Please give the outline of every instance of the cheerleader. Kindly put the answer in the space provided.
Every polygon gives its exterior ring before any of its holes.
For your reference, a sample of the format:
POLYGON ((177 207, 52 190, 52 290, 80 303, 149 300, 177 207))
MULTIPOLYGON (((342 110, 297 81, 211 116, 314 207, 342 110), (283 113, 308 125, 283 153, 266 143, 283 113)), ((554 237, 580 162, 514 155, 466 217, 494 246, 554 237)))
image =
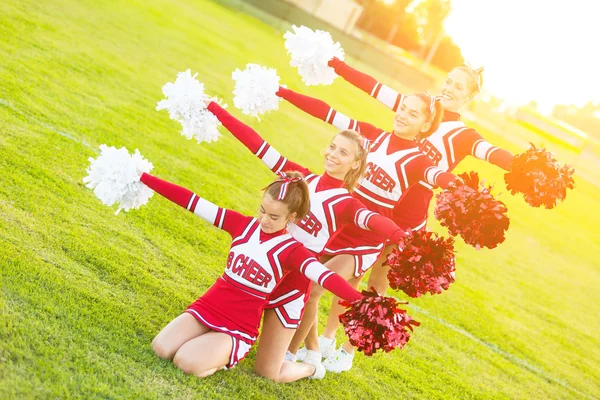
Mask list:
MULTIPOLYGON (((319 263, 313 254, 292 237, 286 229, 288 223, 297 219, 302 219, 310 210, 308 186, 299 173, 288 172, 265 189, 257 218, 249 217, 215 205, 188 190, 145 173, 141 174, 141 181, 150 188, 170 200, 196 214, 212 224, 228 232, 233 238, 224 273, 209 289, 206 293, 188 307, 185 312, 170 322, 153 340, 152 348, 159 357, 171 360, 184 372, 201 377, 209 376, 218 370, 231 368, 244 358, 257 338, 261 315, 269 295, 287 274, 296 271, 350 301, 362 298, 361 294, 347 284, 345 280, 319 263)), ((281 369, 286 381, 292 381, 306 377, 321 378, 325 372, 320 364, 285 362, 281 369)))
MULTIPOLYGON (((387 218, 366 209, 362 203, 350 195, 365 171, 368 148, 366 140, 354 130, 343 130, 336 135, 325 152, 324 174, 320 176, 284 157, 259 136, 257 132, 234 117, 215 102, 208 104, 208 109, 217 117, 222 124, 272 171, 278 173, 292 170, 302 172, 308 185, 310 195, 310 210, 304 218, 288 225, 288 230, 293 237, 316 255, 322 252, 327 242, 337 230, 346 225, 351 224, 361 229, 369 229, 396 241, 406 233, 387 218)), ((285 277, 269 297, 269 303, 265 308, 263 325, 254 369, 261 375, 282 382, 285 378, 282 367, 284 359, 295 361, 295 356, 286 351, 303 314, 306 302, 311 289, 311 281, 298 272, 294 271, 285 277)), ((321 362, 321 353, 310 351, 304 358, 313 364, 321 362)), ((353 270, 337 271, 344 278, 351 278, 353 270)))
MULTIPOLYGON (((440 103, 425 93, 421 93, 405 96, 402 100, 394 119, 394 127, 392 132, 387 132, 368 123, 352 120, 338 112, 322 101, 302 95, 281 87, 277 94, 304 111, 331 124, 357 130, 372 142, 367 159, 367 168, 365 176, 359 183, 354 193, 368 208, 390 218, 394 218, 394 213, 404 193, 411 187, 421 182, 446 188, 457 178, 453 175, 435 166, 431 160, 419 151, 416 141, 429 136, 439 127, 443 109, 440 103)), ((325 246, 323 259, 329 268, 337 272, 350 266, 354 271, 350 284, 356 288, 364 273, 371 268, 382 252, 387 241, 385 237, 371 232, 362 231, 351 226, 346 226, 325 246)), ((290 345, 289 352, 296 353, 303 340, 307 349, 319 348, 325 356, 330 355, 335 351, 335 340, 323 337, 317 338, 316 330, 311 328, 311 323, 305 321, 310 309, 318 307, 318 301, 324 290, 314 287, 306 307, 306 313, 302 323, 290 345)), ((399 227, 405 229, 411 227, 405 224, 399 227)), ((350 345, 347 352, 354 352, 350 345)), ((335 307, 339 307, 335 299, 335 307)))
MULTIPOLYGON (((419 147, 422 153, 431 159, 435 165, 444 170, 450 172, 467 156, 473 156, 509 171, 514 156, 508 151, 493 145, 484 139, 482 135, 462 122, 460 112, 480 92, 483 82, 483 68, 475 69, 465 65, 455 68, 449 73, 442 86, 440 99, 444 109, 444 115, 439 127, 433 134, 419 141, 419 147)), ((410 188, 394 211, 394 221, 401 226, 408 227, 416 231, 426 229, 429 205, 433 196, 432 187, 422 181, 421 184, 410 188)), ((394 111, 397 111, 405 95, 397 92, 366 74, 354 69, 335 57, 329 63, 336 73, 355 86, 369 94, 394 111)), ((388 247, 376 263, 369 279, 368 287, 374 287, 379 293, 384 293, 389 286, 387 275, 389 269, 382 266, 386 256, 392 251, 392 247, 388 247)), ((324 334, 327 337, 334 337, 339 323, 335 314, 336 310, 332 309, 324 334)), ((341 130, 353 125, 352 121, 339 119, 330 122, 341 130)))
MULTIPOLYGON (((436 166, 448 172, 452 171, 458 163, 468 156, 473 156, 493 164, 508 171, 512 162, 513 156, 510 152, 493 145, 484 139, 482 135, 462 122, 460 112, 481 90, 483 80, 482 73, 484 68, 474 69, 464 65, 455 68, 450 72, 442 86, 440 100, 444 110, 443 119, 438 129, 432 134, 426 138, 422 138, 419 143, 420 150, 433 161, 436 166)), ((354 69, 338 59, 334 58, 329 63, 336 73, 355 86, 369 94, 396 112, 405 96, 384 85, 368 75, 354 69)), ((396 218, 406 220, 414 230, 422 229, 426 226, 428 206, 433 194, 427 185, 421 185, 411 189, 403 200, 405 205, 397 208, 396 218), (421 208, 418 213, 412 211, 415 206, 421 208)), ((338 127, 346 125, 341 121, 334 126, 338 127)))

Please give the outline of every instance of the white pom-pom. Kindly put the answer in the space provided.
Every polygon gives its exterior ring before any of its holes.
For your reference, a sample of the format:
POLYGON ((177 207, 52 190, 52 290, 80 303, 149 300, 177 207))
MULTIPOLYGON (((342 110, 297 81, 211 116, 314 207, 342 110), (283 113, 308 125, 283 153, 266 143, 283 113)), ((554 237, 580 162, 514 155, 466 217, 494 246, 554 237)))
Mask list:
POLYGON ((195 79, 197 73, 192 76, 189 69, 184 72, 179 72, 175 83, 168 83, 163 86, 162 91, 167 98, 158 102, 156 110, 167 109, 170 115, 170 118, 181 123, 182 127, 182 135, 189 139, 194 137, 199 142, 209 142, 216 141, 220 135, 217 128, 220 124, 216 116, 207 110, 208 103, 217 99, 210 97, 204 93, 204 85, 195 79))
POLYGON ((328 32, 320 30, 314 31, 305 26, 298 27, 292 26, 294 33, 289 31, 284 34, 286 48, 291 57, 290 65, 297 68, 304 83, 309 86, 322 84, 327 85, 332 84, 337 75, 332 67, 328 67, 328 61, 335 57, 341 60, 344 60, 344 52, 339 43, 339 42, 334 43, 332 37, 328 32))
POLYGON ((233 93, 235 97, 233 99, 235 107, 241 110, 244 114, 256 117, 260 120, 258 116, 272 110, 277 110, 280 99, 276 94, 279 89, 279 78, 275 69, 263 67, 256 64, 247 64, 244 72, 237 69, 232 73, 232 78, 236 83, 233 93))
POLYGON ((113 146, 109 147, 104 144, 100 146, 101 153, 96 159, 89 157, 90 165, 86 171, 89 175, 83 178, 86 187, 94 190, 94 194, 106 205, 111 206, 115 203, 119 203, 115 216, 122 209, 126 211, 138 208, 147 203, 154 192, 140 181, 140 172, 150 172, 154 166, 147 160, 143 158, 137 149, 133 155, 129 154, 126 148, 117 149, 113 146))

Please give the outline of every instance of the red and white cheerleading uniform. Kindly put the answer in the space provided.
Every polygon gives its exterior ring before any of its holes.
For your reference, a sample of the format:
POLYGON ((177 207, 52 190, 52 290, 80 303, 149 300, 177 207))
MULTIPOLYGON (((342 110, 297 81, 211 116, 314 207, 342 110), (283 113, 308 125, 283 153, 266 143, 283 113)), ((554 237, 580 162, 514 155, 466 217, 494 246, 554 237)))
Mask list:
POLYGON ((297 271, 341 297, 350 301, 361 298, 361 294, 347 284, 345 280, 319 263, 313 254, 284 230, 270 234, 263 233, 258 220, 215 205, 186 189, 144 173, 140 180, 156 192, 203 218, 210 223, 228 232, 233 238, 224 274, 210 287, 208 291, 192 304, 186 310, 203 324, 214 330, 226 333, 232 337, 233 348, 228 366, 229 369, 243 359, 257 338, 263 307, 267 304, 269 296, 286 275, 292 271, 297 271))
MULTIPOLYGON (((391 219, 401 228, 407 229, 412 227, 394 219, 394 211, 409 188, 421 182, 434 186, 446 187, 455 180, 455 176, 435 166, 432 161, 420 151, 415 141, 403 139, 367 123, 353 120, 335 110, 323 101, 299 94, 282 87, 277 94, 309 114, 341 129, 353 129, 358 131, 366 138, 372 142, 367 159, 367 167, 365 175, 353 193, 367 208, 391 219)), ((345 226, 327 245, 324 251, 326 255, 354 254, 357 267, 357 276, 359 276, 371 267, 383 249, 387 238, 374 232, 367 232, 352 226, 345 226)))
MULTIPOLYGON (((460 119, 460 114, 448 111, 444 111, 443 121, 437 131, 428 137, 420 141, 419 146, 421 152, 430 158, 436 166, 445 171, 451 172, 459 162, 468 156, 473 156, 496 165, 505 170, 509 170, 513 157, 511 153, 488 142, 475 130, 466 126, 460 119)), ((377 81, 372 77, 349 66, 339 59, 333 59, 328 63, 339 75, 347 81, 375 98, 392 110, 396 112, 402 102, 404 95, 377 81)), ((422 186, 411 187, 395 211, 395 222, 403 221, 416 230, 426 226, 429 203, 433 195, 431 186, 422 182, 422 186)))
MULTIPOLYGON (((260 137, 260 135, 250 127, 238 120, 214 102, 209 104, 208 108, 233 135, 238 139, 254 154, 258 157, 274 172, 298 171, 304 175, 309 188, 311 208, 309 213, 302 220, 288 226, 288 231, 293 237, 316 255, 322 253, 326 244, 341 227, 351 224, 361 230, 369 229, 378 232, 392 240, 397 240, 406 233, 389 219, 367 209, 361 202, 354 198, 344 186, 344 182, 325 174, 321 176, 315 174, 306 168, 287 159, 260 137)), ((274 309, 284 327, 296 329, 303 315, 304 307, 310 293, 311 281, 295 270, 287 275, 270 296, 270 303, 265 308, 274 309)))

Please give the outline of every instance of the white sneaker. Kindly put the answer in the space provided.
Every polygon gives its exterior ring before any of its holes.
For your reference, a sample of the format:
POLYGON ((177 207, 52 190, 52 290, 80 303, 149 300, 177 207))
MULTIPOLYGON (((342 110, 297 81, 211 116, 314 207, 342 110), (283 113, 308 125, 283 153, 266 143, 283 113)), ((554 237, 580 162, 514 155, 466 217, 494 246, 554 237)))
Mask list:
MULTIPOLYGON (((318 340, 319 348, 321 352, 323 358, 327 358, 331 356, 335 353, 336 347, 336 338, 331 339, 327 338, 322 335, 319 335, 318 340)), ((298 361, 304 361, 306 357, 307 351, 306 347, 302 347, 297 351, 296 356, 298 361)))
POLYGON ((347 353, 344 349, 340 347, 332 356, 326 359, 323 363, 323 365, 327 371, 335 373, 339 373, 347 371, 351 369, 353 361, 354 354, 347 353))
POLYGON ((305 357, 304 362, 314 366, 316 371, 312 375, 307 378, 310 379, 323 379, 326 373, 326 371, 321 361, 321 353, 309 350, 308 350, 306 354, 306 359, 305 357))
POLYGON ((322 335, 320 335, 318 339, 319 348, 321 352, 323 358, 328 358, 334 355, 336 350, 336 339, 335 337, 331 339, 327 338, 322 335))
POLYGON ((307 351, 306 347, 303 347, 299 349, 296 354, 296 358, 297 360, 302 362, 306 358, 307 352, 307 351))
POLYGON ((286 361, 289 361, 296 362, 297 358, 297 356, 289 351, 287 351, 284 357, 285 362, 286 361))

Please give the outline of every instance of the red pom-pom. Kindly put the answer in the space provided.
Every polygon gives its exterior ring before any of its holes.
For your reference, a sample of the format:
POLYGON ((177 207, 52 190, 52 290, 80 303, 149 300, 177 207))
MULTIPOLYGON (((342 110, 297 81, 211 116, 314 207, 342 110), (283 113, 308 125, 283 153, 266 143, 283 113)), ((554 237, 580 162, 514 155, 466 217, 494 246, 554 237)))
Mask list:
POLYGON ((342 324, 351 344, 368 356, 379 350, 389 352, 395 348, 402 348, 409 340, 413 327, 421 324, 408 316, 405 310, 398 308, 398 304, 407 304, 406 302, 400 303, 393 298, 381 296, 374 291, 362 291, 363 298, 350 303, 343 301, 339 302, 350 309, 339 316, 339 320, 342 324))
POLYGON ((474 246, 478 249, 482 247, 493 248, 505 240, 505 232, 509 226, 509 219, 506 214, 507 209, 504 203, 494 198, 490 192, 491 186, 486 187, 479 183, 479 178, 475 171, 458 175, 465 183, 445 190, 436 196, 437 204, 434 212, 435 216, 440 222, 442 226, 447 226, 452 236, 460 235, 466 243, 474 246))
POLYGON ((455 280, 455 273, 454 238, 438 238, 437 233, 420 231, 411 233, 411 235, 401 239, 398 243, 399 250, 395 249, 387 258, 386 262, 391 268, 387 274, 391 289, 401 290, 409 296, 416 298, 426 293, 439 294, 448 289, 449 285, 455 280))
POLYGON ((506 173, 504 177, 507 187, 511 194, 522 193, 526 202, 533 207, 539 207, 543 205, 547 208, 551 209, 566 198, 567 189, 574 189, 574 181, 572 176, 574 171, 567 164, 561 167, 551 153, 543 149, 536 149, 532 143, 531 148, 524 153, 516 155, 513 160, 510 172, 506 173))

